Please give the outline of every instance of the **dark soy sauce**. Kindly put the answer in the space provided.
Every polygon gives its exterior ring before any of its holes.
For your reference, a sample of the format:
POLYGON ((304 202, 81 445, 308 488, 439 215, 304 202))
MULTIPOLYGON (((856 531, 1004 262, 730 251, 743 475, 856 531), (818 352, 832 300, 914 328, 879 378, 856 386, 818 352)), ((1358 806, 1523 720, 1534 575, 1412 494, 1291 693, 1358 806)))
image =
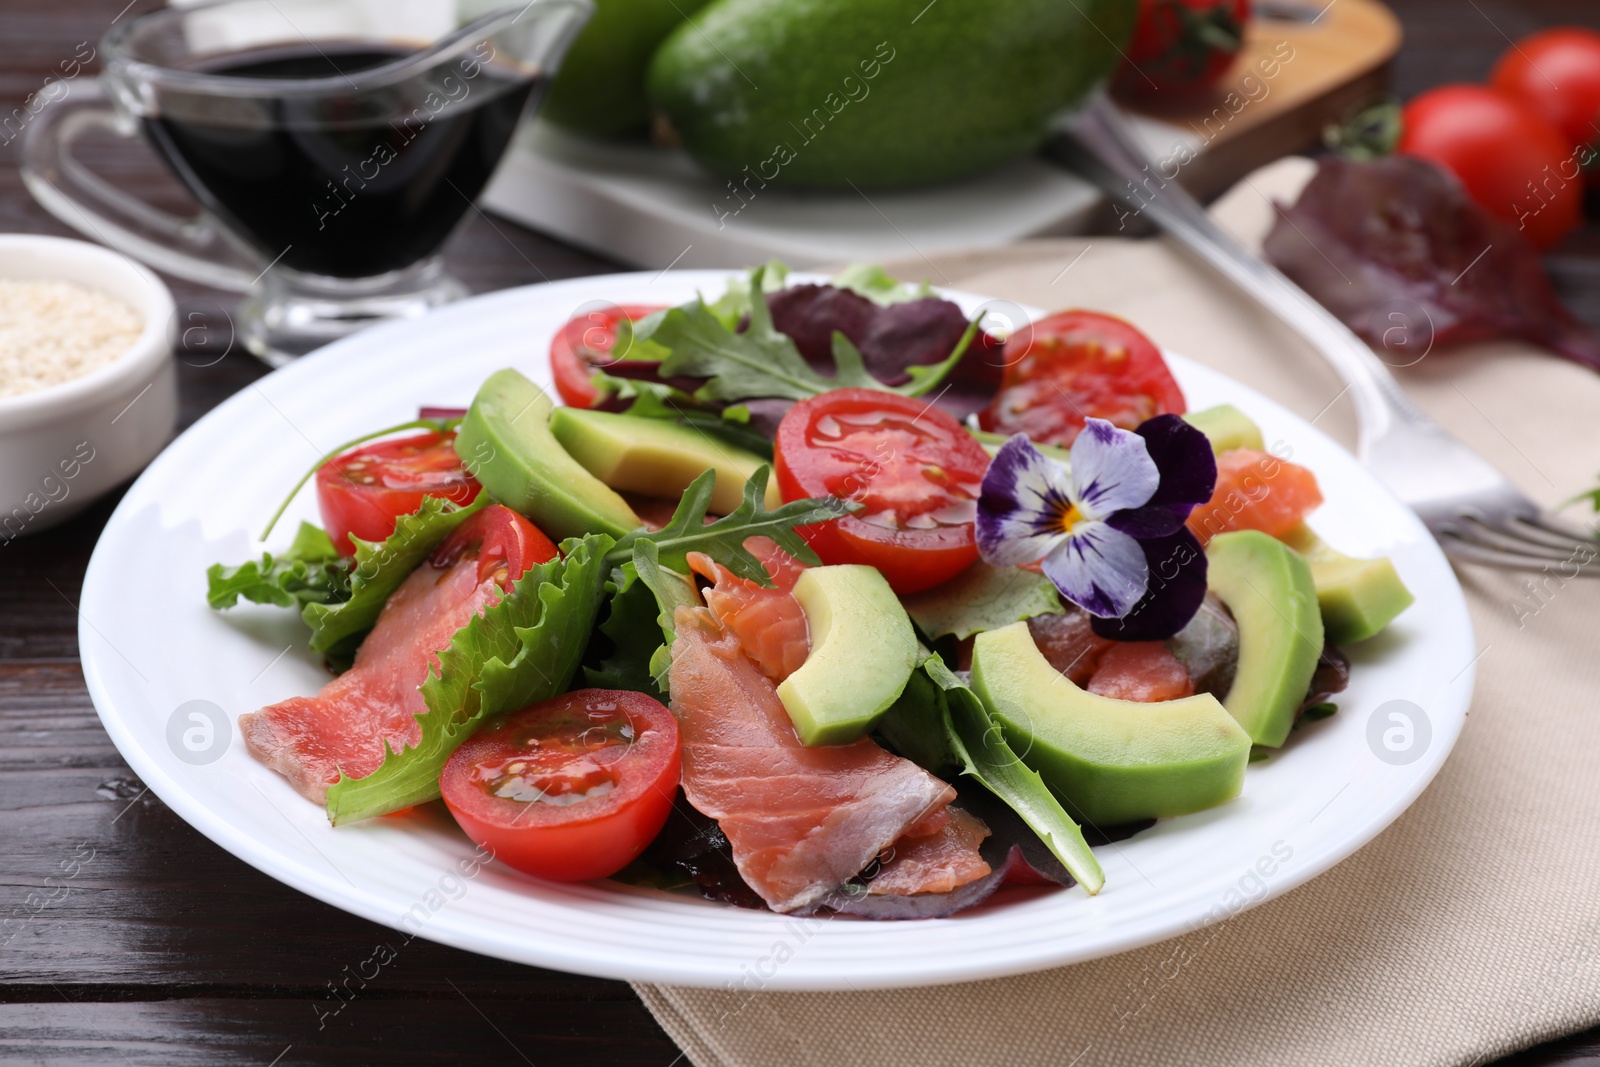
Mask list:
POLYGON ((406 268, 435 252, 490 178, 530 98, 543 82, 524 72, 495 66, 488 46, 405 77, 364 86, 361 74, 411 53, 408 49, 361 43, 323 43, 212 58, 196 68, 206 74, 278 80, 337 76, 335 87, 322 95, 216 94, 170 90, 163 94, 159 113, 143 120, 148 137, 196 197, 269 260, 301 272, 341 278, 370 277, 406 268))

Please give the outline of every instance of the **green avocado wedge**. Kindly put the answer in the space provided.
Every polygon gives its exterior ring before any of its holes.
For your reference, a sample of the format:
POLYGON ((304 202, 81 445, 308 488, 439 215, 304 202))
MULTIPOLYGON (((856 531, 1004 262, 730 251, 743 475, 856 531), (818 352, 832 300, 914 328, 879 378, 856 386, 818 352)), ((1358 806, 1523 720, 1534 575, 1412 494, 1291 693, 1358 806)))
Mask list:
POLYGON ((1038 649, 1024 622, 977 635, 973 648, 972 687, 1003 732, 1006 741, 1064 803, 1066 810, 1096 827, 1190 813, 1226 802, 1239 794, 1250 752, 1251 738, 1210 694, 1156 703, 1127 702, 1088 693, 1055 670, 1038 649))
POLYGON ((917 641, 908 615, 879 571, 868 565, 817 566, 803 571, 792 592, 805 614, 812 647, 803 665, 777 687, 777 693, 804 745, 844 744, 855 740, 870 729, 900 696, 919 661, 917 641))
POLYGON ((1366 558, 1349 557, 1332 548, 1304 523, 1284 536, 1284 540, 1302 554, 1309 564, 1328 641, 1341 645, 1363 641, 1377 634, 1415 601, 1388 557, 1366 558))
POLYGON ((857 188, 925 185, 979 172, 1028 154, 1045 139, 1051 117, 1084 98, 1115 67, 1135 22, 1136 0, 958 0, 930 5, 926 0, 716 0, 664 41, 646 75, 652 109, 668 120, 689 154, 709 170, 735 180, 725 208, 732 214, 770 183, 857 188))
POLYGON ((1261 451, 1265 448, 1262 434, 1257 424, 1238 408, 1230 404, 1223 404, 1188 413, 1181 417, 1192 426, 1202 431, 1210 441, 1214 453, 1218 455, 1235 449, 1246 448, 1261 451))
MULTIPOLYGON (((556 407, 550 415, 549 428, 562 447, 581 465, 611 488, 675 500, 705 470, 715 470, 716 478, 709 509, 716 514, 729 514, 741 504, 744 484, 766 459, 714 438, 698 429, 673 421, 571 407, 556 407)), ((775 480, 768 485, 765 500, 767 508, 779 507, 783 501, 775 480)))
POLYGON ((601 532, 617 538, 643 525, 630 507, 615 491, 596 478, 566 452, 548 428, 553 403, 539 387, 514 369, 502 369, 486 378, 460 426, 455 446, 466 469, 474 475, 492 498, 524 514, 553 541, 601 532))
POLYGON ((644 78, 652 56, 664 38, 706 4, 707 0, 595 0, 595 12, 571 45, 551 86, 540 116, 563 128, 594 136, 617 138, 643 135, 648 126, 649 114, 644 78))
POLYGON ((1222 703, 1257 745, 1281 747, 1305 698, 1324 645, 1324 628, 1309 564, 1293 548, 1262 532, 1246 530, 1217 535, 1207 547, 1208 587, 1230 610, 1238 626, 1240 649, 1234 681, 1222 703))

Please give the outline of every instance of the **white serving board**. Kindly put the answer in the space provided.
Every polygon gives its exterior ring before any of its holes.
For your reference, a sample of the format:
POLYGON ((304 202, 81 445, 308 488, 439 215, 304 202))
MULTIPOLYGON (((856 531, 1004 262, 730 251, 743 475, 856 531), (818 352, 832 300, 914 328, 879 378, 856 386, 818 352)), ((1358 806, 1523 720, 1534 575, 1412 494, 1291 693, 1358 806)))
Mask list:
MULTIPOLYGON (((515 221, 630 265, 649 269, 750 266, 775 257, 798 269, 848 261, 873 261, 1080 232, 1102 201, 1087 182, 1059 167, 1032 157, 960 182, 912 190, 781 191, 770 187, 736 195, 726 182, 698 168, 686 154, 641 143, 596 141, 571 134, 537 119, 524 126, 481 200, 484 207, 515 221)), ((1173 127, 1134 116, 1129 120, 1146 147, 1167 154, 1187 136, 1173 127)))

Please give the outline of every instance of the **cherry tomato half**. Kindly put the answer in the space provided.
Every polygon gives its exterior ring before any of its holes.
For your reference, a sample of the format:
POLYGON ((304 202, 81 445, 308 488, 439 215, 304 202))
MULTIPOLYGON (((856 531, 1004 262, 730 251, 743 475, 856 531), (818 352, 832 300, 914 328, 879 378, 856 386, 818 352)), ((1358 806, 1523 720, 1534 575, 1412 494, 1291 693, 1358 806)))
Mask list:
POLYGON ((1101 313, 1075 310, 1055 313, 1011 335, 1003 354, 1006 366, 1000 390, 979 417, 983 429, 1008 434, 1024 432, 1036 442, 1069 446, 1090 417, 1102 418, 1131 431, 1150 418, 1164 413, 1181 414, 1186 410, 1185 399, 1156 345, 1135 327, 1121 319, 1101 313))
POLYGON ((1529 104, 1565 136, 1571 147, 1600 144, 1600 31, 1578 27, 1556 27, 1526 36, 1503 54, 1490 77, 1493 88, 1529 104))
POLYGON ((616 342, 619 321, 636 321, 658 310, 659 306, 621 305, 596 309, 573 318, 557 333, 551 343, 550 359, 556 390, 568 406, 586 408, 593 407, 603 398, 592 382, 593 373, 614 360, 612 349, 616 342))
POLYGON ((952 416, 919 400, 873 389, 842 389, 828 392, 796 404, 780 422, 775 443, 775 474, 784 500, 831 496, 863 504, 861 511, 797 530, 828 564, 864 563, 877 567, 897 593, 905 594, 932 587, 956 575, 977 559, 973 520, 989 456, 952 416))
POLYGON ((397 517, 417 511, 425 496, 444 497, 463 505, 473 502, 480 490, 479 483, 467 473, 453 447, 454 433, 443 434, 430 431, 362 446, 333 459, 318 469, 315 479, 319 508, 327 532, 340 552, 349 556, 355 551, 348 535, 379 542, 393 533, 397 517))
POLYGON ((1250 13, 1250 0, 1140 0, 1136 28, 1126 51, 1126 61, 1114 76, 1115 89, 1128 95, 1150 97, 1170 91, 1182 92, 1212 85, 1223 76, 1239 52, 1250 13))
POLYGON ((583 689, 515 711, 482 729, 454 752, 445 767, 439 784, 445 803, 467 836, 510 866, 537 876, 565 882, 609 877, 637 857, 662 828, 670 812, 680 774, 680 745, 676 721, 668 709, 647 695, 629 691, 583 689))
POLYGON ((1583 183, 1564 135, 1526 103, 1481 85, 1446 85, 1421 94, 1405 106, 1402 113, 1402 133, 1396 149, 1403 154, 1428 159, 1454 173, 1469 194, 1483 209, 1521 228, 1539 249, 1552 247, 1581 223, 1583 183))
POLYGON ((557 549, 547 536, 515 510, 499 504, 492 504, 469 518, 436 548, 429 559, 432 565, 441 569, 449 568, 462 558, 476 558, 478 562, 478 582, 492 577, 505 589, 529 568, 556 558, 557 549))

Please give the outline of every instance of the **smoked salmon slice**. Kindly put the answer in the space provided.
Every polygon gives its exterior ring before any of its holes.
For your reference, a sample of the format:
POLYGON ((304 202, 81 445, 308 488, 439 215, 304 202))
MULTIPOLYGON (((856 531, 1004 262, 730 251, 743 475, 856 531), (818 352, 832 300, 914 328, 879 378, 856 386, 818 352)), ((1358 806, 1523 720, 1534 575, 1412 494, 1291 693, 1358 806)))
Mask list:
POLYGON ((746 546, 760 558, 775 582, 771 588, 740 578, 702 553, 689 553, 687 559, 692 571, 714 583, 703 591, 704 601, 719 625, 737 638, 744 651, 773 681, 782 682, 803 664, 809 652, 808 625, 801 607, 790 591, 804 568, 766 538, 752 538, 746 546))
POLYGON ((316 697, 295 697, 241 716, 238 723, 249 751, 261 762, 284 775, 299 793, 318 804, 325 804, 328 787, 338 781, 340 773, 359 778, 375 772, 385 758, 385 745, 397 751, 421 742, 421 729, 415 717, 428 709, 418 688, 456 632, 474 616, 501 598, 493 577, 478 582, 478 560, 469 557, 444 570, 425 562, 390 596, 373 629, 358 649, 352 668, 323 687, 316 697))
POLYGON ((942 809, 949 815, 937 831, 916 836, 904 836, 892 845, 893 855, 867 884, 869 895, 909 895, 923 893, 947 893, 989 875, 992 869, 979 853, 979 847, 990 831, 983 821, 958 807, 942 809))
POLYGON ((721 628, 707 608, 680 607, 675 614, 676 637, 670 674, 671 708, 678 719, 682 746, 682 788, 691 806, 720 823, 741 876, 774 911, 789 912, 814 904, 861 871, 911 827, 951 802, 956 791, 943 781, 865 738, 847 745, 805 747, 800 742, 770 680, 742 650, 738 639, 721 628))

